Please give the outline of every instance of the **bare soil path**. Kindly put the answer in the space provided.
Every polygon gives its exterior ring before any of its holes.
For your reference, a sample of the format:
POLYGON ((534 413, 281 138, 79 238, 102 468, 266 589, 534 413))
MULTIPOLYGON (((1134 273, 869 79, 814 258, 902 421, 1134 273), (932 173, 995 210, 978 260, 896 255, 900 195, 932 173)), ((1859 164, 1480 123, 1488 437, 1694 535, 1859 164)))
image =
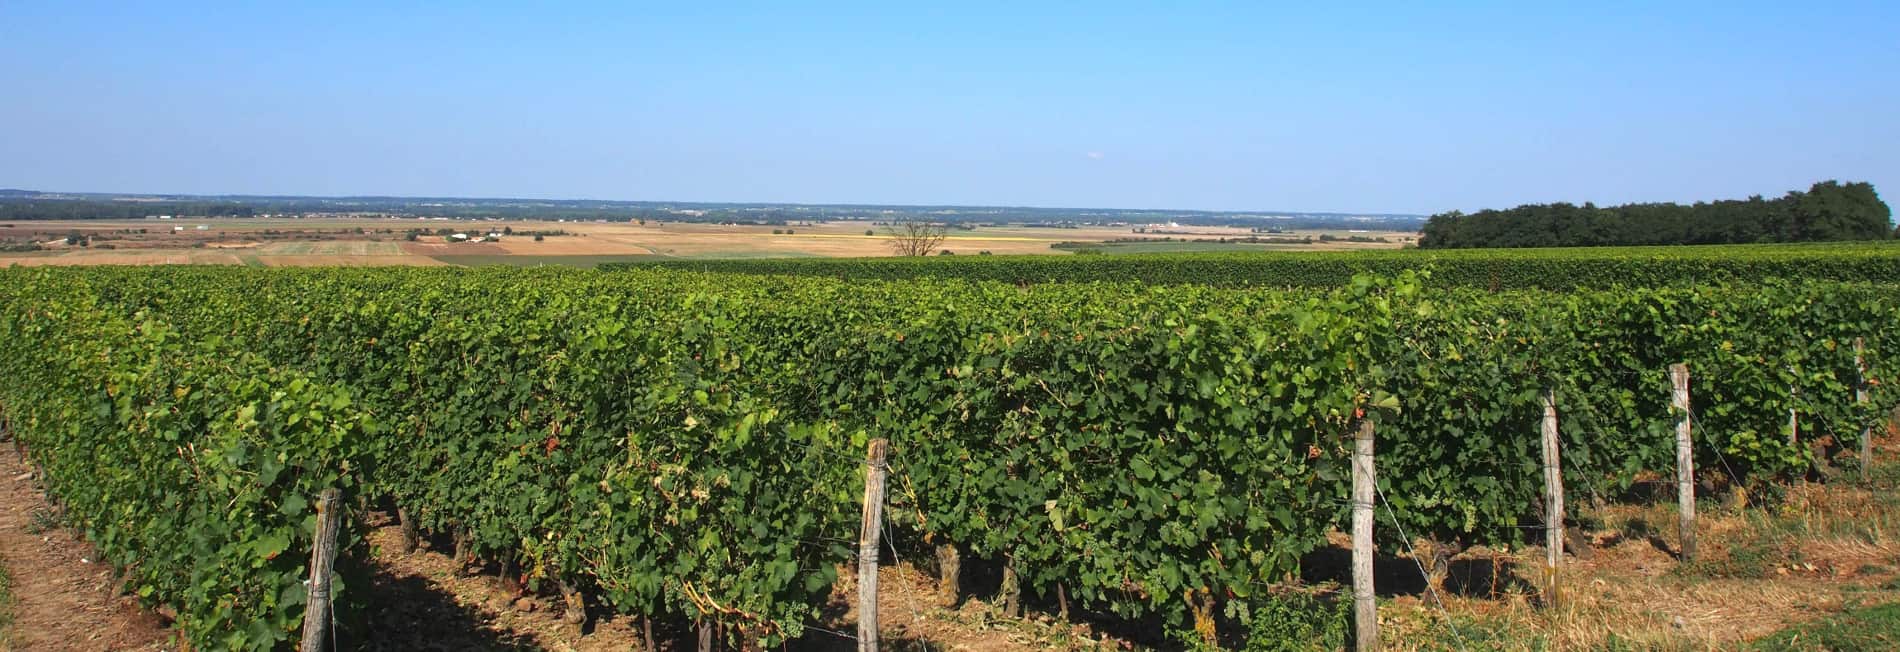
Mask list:
POLYGON ((174 640, 160 617, 141 608, 135 600, 119 593, 119 582, 107 565, 100 564, 91 545, 79 539, 75 533, 52 522, 49 505, 26 468, 10 450, 0 451, 0 561, 11 579, 12 621, 0 643, 0 650, 43 651, 174 650, 174 640))
MULTIPOLYGON (((370 650, 626 650, 643 648, 638 622, 592 605, 585 628, 563 623, 559 601, 552 595, 503 591, 489 567, 471 576, 445 554, 428 548, 406 555, 400 553, 400 532, 391 518, 379 512, 369 516, 373 549, 371 590, 379 596, 363 631, 344 648, 370 650)), ((179 649, 176 632, 168 628, 168 622, 120 591, 120 582, 78 533, 60 523, 31 470, 7 447, 0 447, 0 561, 10 579, 10 621, 0 636, 0 652, 53 651, 167 651, 179 649)), ((894 650, 996 652, 1090 648, 1098 644, 1085 629, 1029 620, 999 619, 981 599, 972 599, 954 610, 933 604, 934 580, 907 564, 880 568, 881 583, 891 598, 879 606, 887 645, 894 650)), ((855 582, 847 577, 838 587, 823 621, 786 649, 855 650, 849 635, 854 626, 855 582)), ((661 649, 690 649, 691 632, 660 630, 661 649)))

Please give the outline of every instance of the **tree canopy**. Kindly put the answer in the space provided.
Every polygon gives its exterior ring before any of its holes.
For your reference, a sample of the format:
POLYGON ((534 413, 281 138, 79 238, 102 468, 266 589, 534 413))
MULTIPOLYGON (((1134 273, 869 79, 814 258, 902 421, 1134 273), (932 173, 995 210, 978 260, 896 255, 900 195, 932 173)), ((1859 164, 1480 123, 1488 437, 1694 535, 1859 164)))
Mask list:
POLYGON ((1775 200, 1754 196, 1744 200, 1723 200, 1685 205, 1670 203, 1648 203, 1603 207, 1562 203, 1525 205, 1503 210, 1484 210, 1469 214, 1456 211, 1432 216, 1423 228, 1421 248, 1540 247, 1750 243, 1888 239, 1895 236, 1890 209, 1880 198, 1871 184, 1863 182, 1842 183, 1831 180, 1814 184, 1807 192, 1792 191, 1775 200))

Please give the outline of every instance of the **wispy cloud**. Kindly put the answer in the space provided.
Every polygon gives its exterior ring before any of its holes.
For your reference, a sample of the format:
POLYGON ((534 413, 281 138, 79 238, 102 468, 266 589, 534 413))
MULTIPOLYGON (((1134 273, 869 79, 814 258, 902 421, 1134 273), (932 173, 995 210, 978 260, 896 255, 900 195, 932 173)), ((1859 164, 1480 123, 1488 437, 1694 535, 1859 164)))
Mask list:
POLYGON ((1089 159, 1096 160, 1101 160, 1105 158, 1105 153, 1098 151, 1090 151, 1085 154, 1089 159))

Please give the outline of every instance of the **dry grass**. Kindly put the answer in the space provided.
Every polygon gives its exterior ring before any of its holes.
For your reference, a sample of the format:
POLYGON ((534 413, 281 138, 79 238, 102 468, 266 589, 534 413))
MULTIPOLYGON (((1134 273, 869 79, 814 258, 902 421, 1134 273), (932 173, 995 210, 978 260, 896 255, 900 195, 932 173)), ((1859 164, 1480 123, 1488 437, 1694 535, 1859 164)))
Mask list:
MULTIPOLYGON (((1543 606, 1543 600, 1527 588, 1492 599, 1448 596, 1443 612, 1420 597, 1402 596, 1381 610, 1382 636, 1392 649, 1733 650, 1790 627, 1829 621, 1859 606, 1900 601, 1900 537, 1900 494, 1895 491, 1900 469, 1890 439, 1882 444, 1873 482, 1864 485, 1851 479, 1792 485, 1770 505, 1741 506, 1712 500, 1701 505, 1697 524, 1698 556, 1694 563, 1682 564, 1675 556, 1680 547, 1674 503, 1605 506, 1594 514, 1605 527, 1590 534, 1598 544, 1590 561, 1567 557, 1559 582, 1561 596, 1555 609, 1543 606)), ((1478 548, 1463 555, 1511 562, 1522 587, 1535 587, 1544 551, 1535 547, 1503 553, 1478 548)))
POLYGON ((0 560, 0 650, 6 650, 10 649, 8 630, 12 622, 11 611, 13 599, 11 589, 11 581, 4 560, 0 560))

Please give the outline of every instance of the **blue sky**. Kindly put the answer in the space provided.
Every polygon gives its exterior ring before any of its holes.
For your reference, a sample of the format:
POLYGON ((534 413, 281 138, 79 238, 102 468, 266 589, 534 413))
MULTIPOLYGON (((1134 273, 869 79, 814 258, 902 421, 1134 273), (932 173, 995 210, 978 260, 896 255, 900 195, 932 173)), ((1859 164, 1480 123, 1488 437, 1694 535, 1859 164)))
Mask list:
POLYGON ((1551 201, 1676 201, 1779 193, 1823 179, 1868 180, 1895 197, 1900 178, 1900 3, 1582 3, 1562 8, 1520 3, 1370 3, 1320 8, 1323 3, 909 3, 443 3, 396 7, 380 3, 100 4, 6 0, 0 16, 0 187, 79 191, 390 195, 1429 212, 1551 201))

